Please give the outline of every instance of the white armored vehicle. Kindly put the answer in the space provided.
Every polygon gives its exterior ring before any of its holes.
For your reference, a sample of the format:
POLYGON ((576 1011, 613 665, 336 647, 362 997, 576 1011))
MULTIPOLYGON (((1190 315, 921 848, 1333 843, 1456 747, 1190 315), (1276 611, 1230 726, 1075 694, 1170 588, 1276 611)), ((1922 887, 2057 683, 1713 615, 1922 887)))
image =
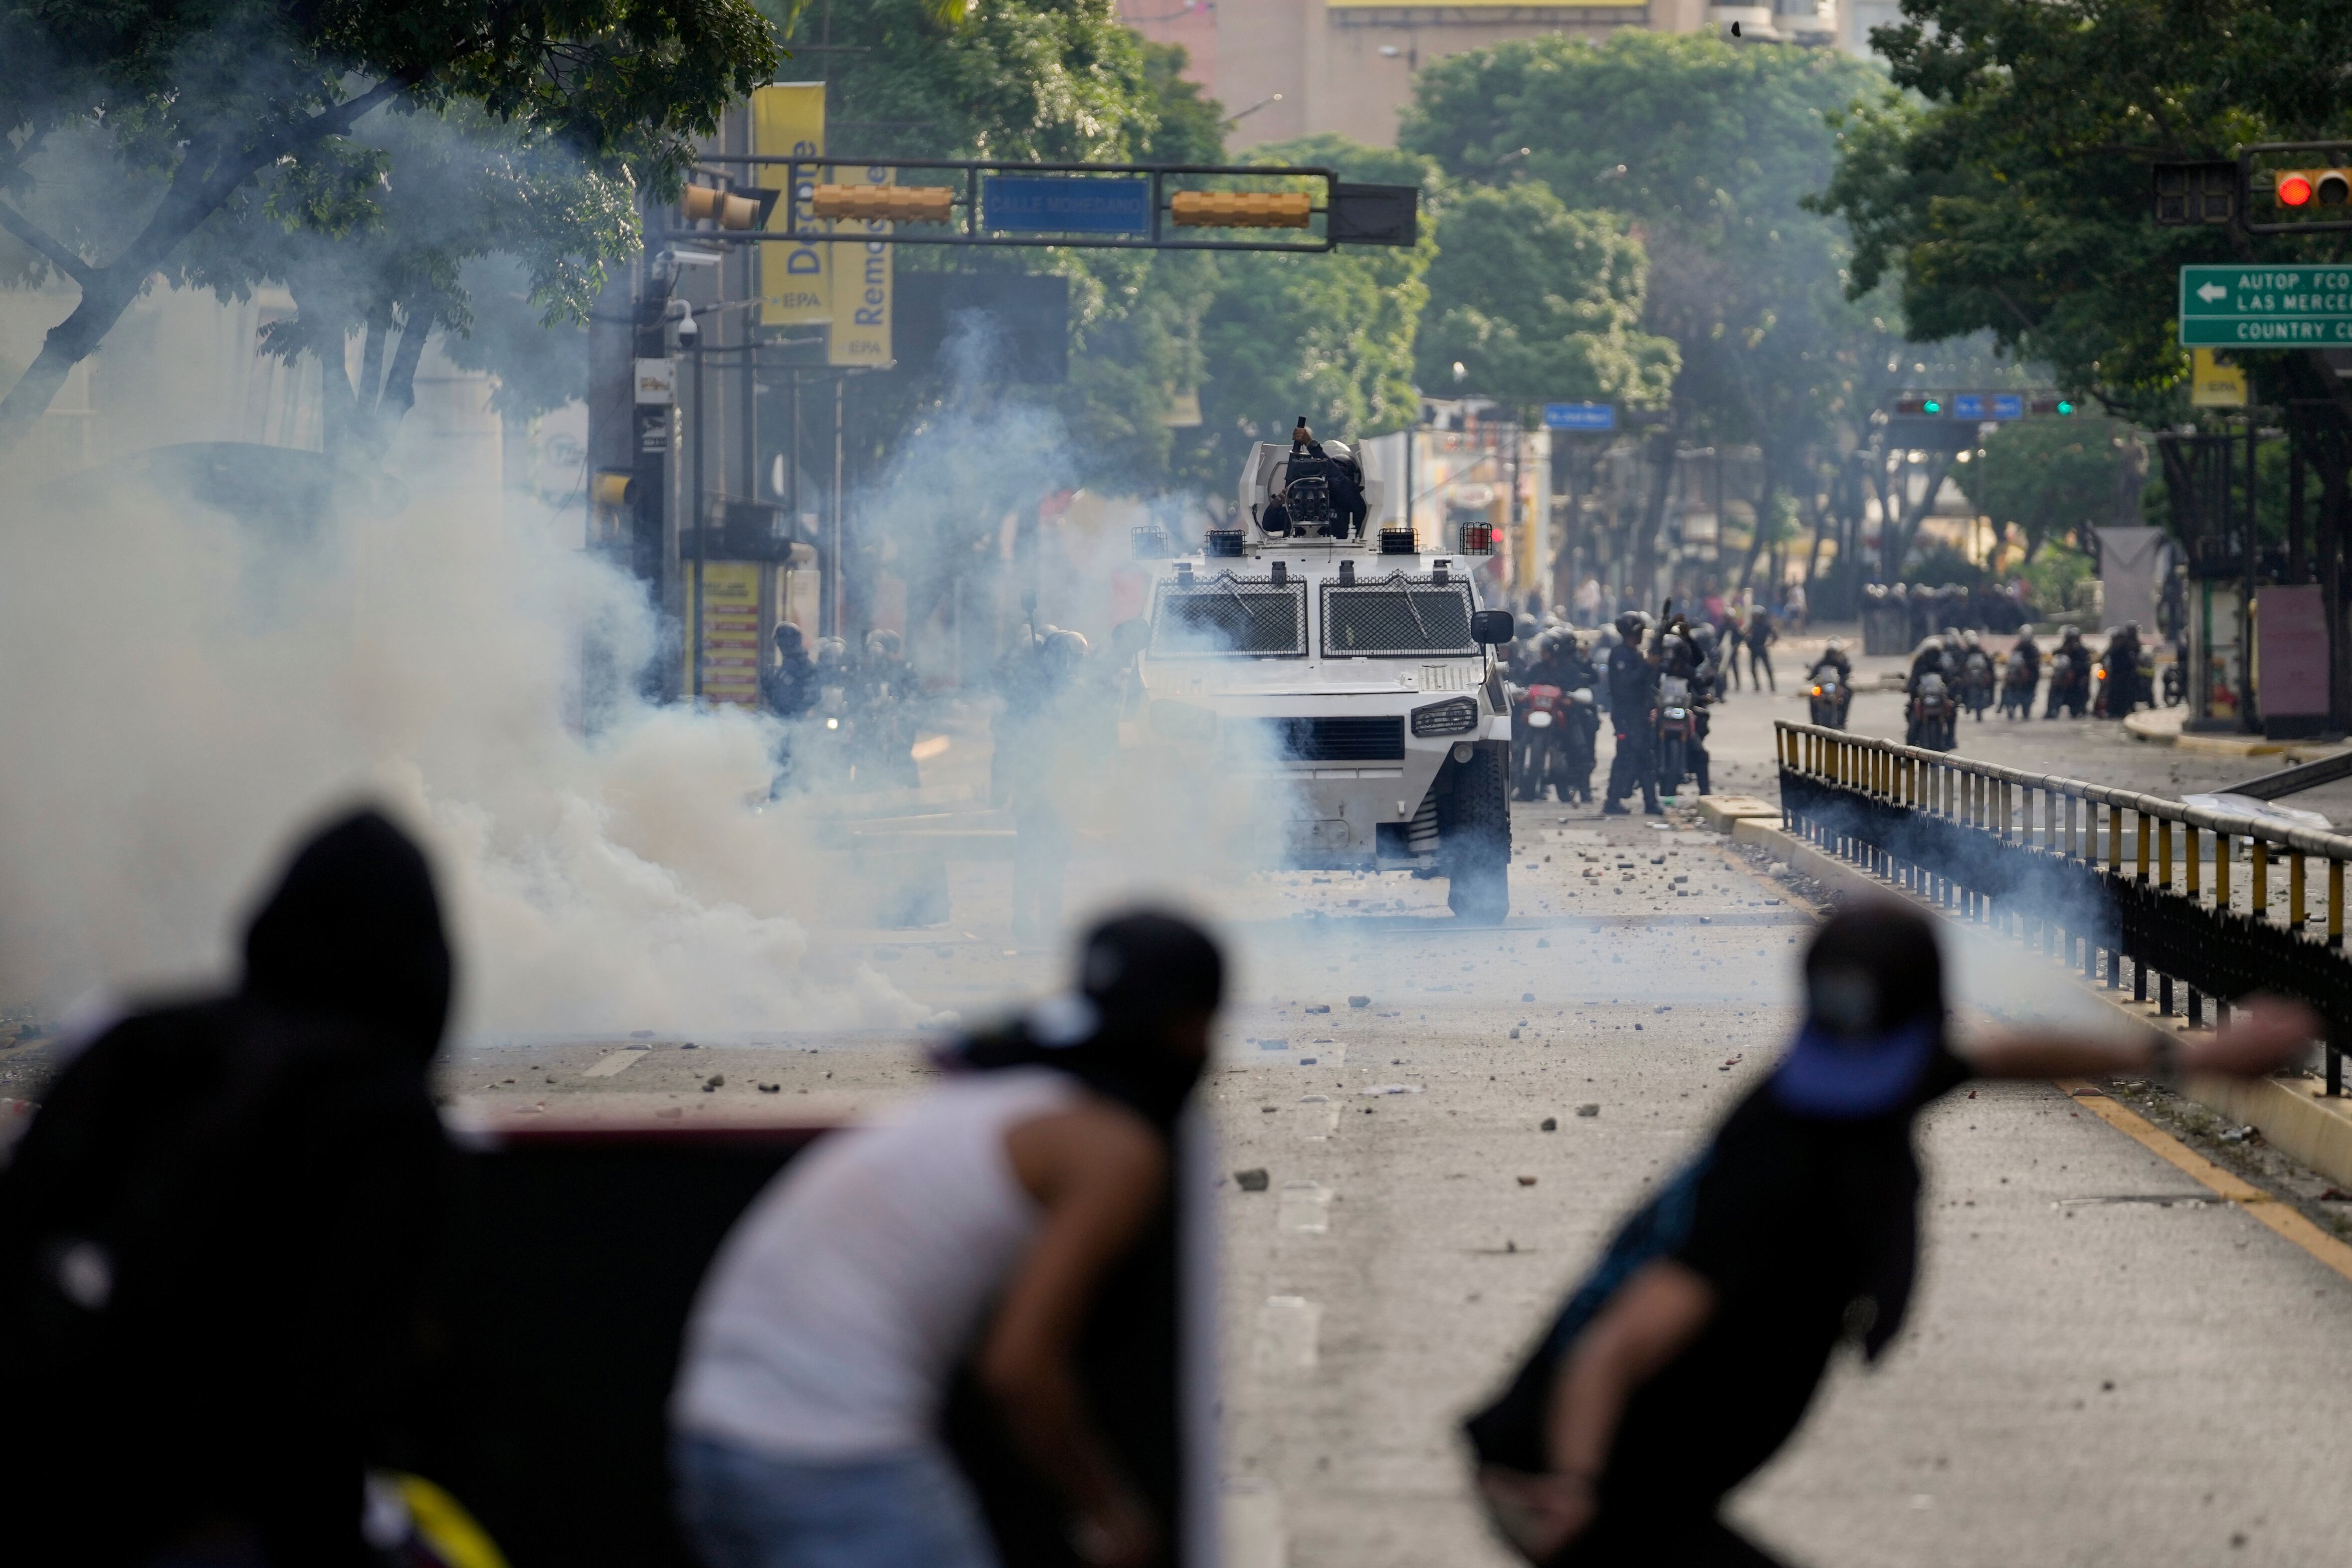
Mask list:
MULTIPOLYGON (((1297 868, 1402 870, 1449 879, 1449 906, 1459 918, 1495 922, 1507 912, 1509 710, 1492 649, 1516 635, 1507 611, 1482 609, 1465 555, 1423 550, 1400 521, 1380 526, 1382 486, 1345 458, 1307 440, 1255 446, 1241 474, 1237 527, 1210 531, 1199 554, 1151 562, 1148 639, 1139 657, 1142 725, 1155 740, 1178 744, 1257 784, 1280 859, 1297 868)), ((1156 531, 1142 531, 1138 552, 1150 554, 1156 531)), ((1474 532, 1469 548, 1492 547, 1474 532)))

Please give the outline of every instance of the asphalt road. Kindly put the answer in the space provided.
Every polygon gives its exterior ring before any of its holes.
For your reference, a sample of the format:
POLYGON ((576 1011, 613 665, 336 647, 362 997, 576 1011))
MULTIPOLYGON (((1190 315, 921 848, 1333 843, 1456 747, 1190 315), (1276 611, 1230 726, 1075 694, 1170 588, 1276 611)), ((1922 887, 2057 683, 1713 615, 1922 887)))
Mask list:
MULTIPOLYGON (((1621 1215, 1767 1069, 1791 1026, 1795 959, 1815 917, 1805 892, 1679 814, 1662 824, 1542 803, 1517 808, 1513 918, 1502 929, 1461 927, 1444 914, 1442 885, 1398 878, 1285 873, 1209 888, 1241 972, 1205 1095, 1222 1142, 1213 1199, 1223 1224, 1224 1448, 1232 1568, 1417 1568, 1507 1563, 1471 1505, 1455 1423, 1502 1378, 1621 1215)), ((1795 1444, 1737 1499, 1736 1513, 1792 1561, 1832 1568, 2335 1563, 2352 1527, 2352 1493, 2340 1484, 2346 1389, 2352 1386, 2352 1286, 2042 1083, 2019 1083, 1953 1098, 1926 1118, 1927 1261, 1910 1326, 1877 1369, 1842 1363, 1795 1444)), ((845 1115, 916 1089, 933 1033, 802 1035, 782 1019, 770 1037, 503 1040, 453 1049, 443 1076, 451 1094, 514 1110, 696 1118, 760 1112, 845 1115)), ((926 1004, 972 1017, 1055 984, 1064 955, 1010 942, 1005 867, 958 867, 952 924, 920 932, 823 931, 824 963, 871 966, 926 1004)), ((2114 726, 1967 724, 1962 750, 2156 788, 2170 773, 2240 774, 2123 741, 2114 726)), ((1794 717, 1801 647, 1781 649, 1781 698, 1738 694, 1716 714, 1718 790, 1769 794, 1770 720, 1794 717)), ((1073 871, 1074 910, 1116 898, 1129 872, 1083 862, 1073 871)), ((1995 1000, 2005 959, 1979 954, 1963 967, 1973 1002, 1995 1000)), ((1866 733, 1900 728, 1895 699, 1865 692, 1853 721, 1866 733)))

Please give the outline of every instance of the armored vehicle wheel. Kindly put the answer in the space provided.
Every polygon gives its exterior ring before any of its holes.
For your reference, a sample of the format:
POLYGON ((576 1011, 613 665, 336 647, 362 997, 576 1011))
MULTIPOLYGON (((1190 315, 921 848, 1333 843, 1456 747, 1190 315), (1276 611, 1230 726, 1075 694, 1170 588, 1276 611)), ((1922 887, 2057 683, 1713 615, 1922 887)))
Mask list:
POLYGON ((1448 907, 1458 918, 1479 923, 1497 923, 1507 915, 1510 833, 1505 752, 1499 744, 1480 744, 1468 763, 1456 766, 1452 792, 1441 801, 1441 855, 1449 879, 1448 907))

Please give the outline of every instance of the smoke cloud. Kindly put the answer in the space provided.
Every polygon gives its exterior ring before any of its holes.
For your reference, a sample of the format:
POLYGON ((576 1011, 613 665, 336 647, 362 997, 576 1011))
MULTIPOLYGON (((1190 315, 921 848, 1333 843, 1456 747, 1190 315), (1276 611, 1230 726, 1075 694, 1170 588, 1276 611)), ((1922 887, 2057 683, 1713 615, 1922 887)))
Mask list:
POLYGON ((380 800, 425 839, 439 870, 462 962, 459 1029, 473 1032, 909 1026, 929 1015, 870 970, 812 964, 806 915, 825 899, 801 824, 767 805, 773 731, 758 716, 626 706, 590 741, 576 727, 582 647, 592 638, 640 664, 655 651, 655 632, 635 585, 562 538, 553 518, 461 492, 427 495, 393 515, 352 517, 306 541, 164 494, 127 491, 64 517, 26 507, 0 535, 0 647, 13 674, 0 699, 12 755, 0 781, 0 996, 48 1016, 92 986, 152 988, 226 973, 242 917, 303 826, 354 797, 380 800))

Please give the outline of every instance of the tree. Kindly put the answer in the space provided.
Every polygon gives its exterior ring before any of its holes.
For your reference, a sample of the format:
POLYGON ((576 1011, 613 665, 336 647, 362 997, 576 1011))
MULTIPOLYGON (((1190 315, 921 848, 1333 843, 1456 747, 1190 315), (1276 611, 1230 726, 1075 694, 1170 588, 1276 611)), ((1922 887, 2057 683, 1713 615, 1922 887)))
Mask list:
MULTIPOLYGON (((1427 298, 1424 275, 1435 252, 1433 226, 1424 219, 1416 248, 1349 247, 1324 254, 1226 253, 1218 258, 1215 295, 1202 323, 1203 422, 1191 448, 1188 473, 1211 495, 1227 494, 1249 444, 1277 437, 1303 413, 1320 433, 1355 439, 1404 428, 1415 420, 1418 405, 1412 380, 1414 334, 1427 298)), ((1426 186, 1433 175, 1425 160, 1325 134, 1252 149, 1252 163, 1330 168, 1352 182, 1426 186)))
MULTIPOLYGON (((2187 263, 2284 264, 2341 260, 2344 236, 2254 236, 2223 226, 2157 228, 2150 220, 2151 162, 2231 157, 2246 142, 2345 137, 2352 126, 2341 83, 2352 66, 2352 10, 2330 0, 2210 0, 2189 7, 2153 0, 1903 0, 1904 22, 1872 35, 1900 90, 1864 103, 1840 124, 1840 163, 1822 206, 1846 218, 1857 242, 1851 287, 1859 291, 1893 279, 1908 321, 1924 337, 1987 330, 2005 347, 2054 366, 2062 386, 2150 426, 2190 418, 2175 320, 2178 268, 2187 263)), ((2318 574, 2339 614, 2330 616, 2336 722, 2352 724, 2352 639, 2342 635, 2346 535, 2352 531, 2352 395, 2315 352, 2246 354, 2257 404, 2290 409, 2289 434, 2319 475, 2324 493, 2318 574)))
POLYGON ((74 365, 91 353, 156 271, 172 268, 187 241, 267 173, 299 199, 329 191, 346 226, 381 216, 383 197, 352 179, 354 128, 378 109, 478 110, 530 148, 562 147, 592 170, 659 189, 673 186, 692 156, 692 137, 712 132, 725 105, 770 76, 777 58, 772 29, 744 0, 400 0, 289 6, 239 0, 191 7, 150 0, 110 5, 0 0, 0 226, 31 254, 13 258, 19 279, 58 273, 80 288, 79 301, 0 401, 0 451, 24 437, 74 365), (25 209, 52 138, 95 141, 121 171, 105 203, 81 202, 63 218, 44 223, 25 209))
POLYGON ((1952 469, 1952 478, 1972 504, 2000 531, 2013 524, 2023 535, 2029 563, 2046 542, 2075 532, 2086 536, 2091 526, 2113 516, 2119 456, 2118 423, 2098 418, 2034 419, 2006 426, 1987 440, 1979 458, 1952 469))
POLYGON ((1498 188, 1473 186, 1448 196, 1443 205, 1443 239, 1427 275, 1429 302, 1417 338, 1417 373, 1423 385, 1447 385, 1454 363, 1464 366, 1465 388, 1519 408, 1549 400, 1594 400, 1645 405, 1664 404, 1680 361, 1675 343, 1639 330, 1646 289, 1647 256, 1614 214, 1570 211, 1541 183, 1527 182, 1498 188))
MULTIPOLYGON (((1542 182, 1568 205, 1631 214, 1650 258, 1643 326, 1679 346, 1669 426, 1656 439, 1661 475, 1682 439, 1759 444, 1767 455, 1758 515, 1771 513, 1775 490, 1795 485, 1811 506, 1837 423, 1860 424, 1851 389, 1873 346, 1865 315, 1843 299, 1846 239, 1834 225, 1803 205, 1831 176, 1835 148, 1826 117, 1883 84, 1868 66, 1832 51, 1623 29, 1597 45, 1557 34, 1457 56, 1424 68, 1401 139, 1461 181, 1498 185, 1521 176, 1542 182)), ((1661 521, 1667 489, 1657 482, 1637 530, 1637 578, 1649 574, 1648 548, 1661 521)))

